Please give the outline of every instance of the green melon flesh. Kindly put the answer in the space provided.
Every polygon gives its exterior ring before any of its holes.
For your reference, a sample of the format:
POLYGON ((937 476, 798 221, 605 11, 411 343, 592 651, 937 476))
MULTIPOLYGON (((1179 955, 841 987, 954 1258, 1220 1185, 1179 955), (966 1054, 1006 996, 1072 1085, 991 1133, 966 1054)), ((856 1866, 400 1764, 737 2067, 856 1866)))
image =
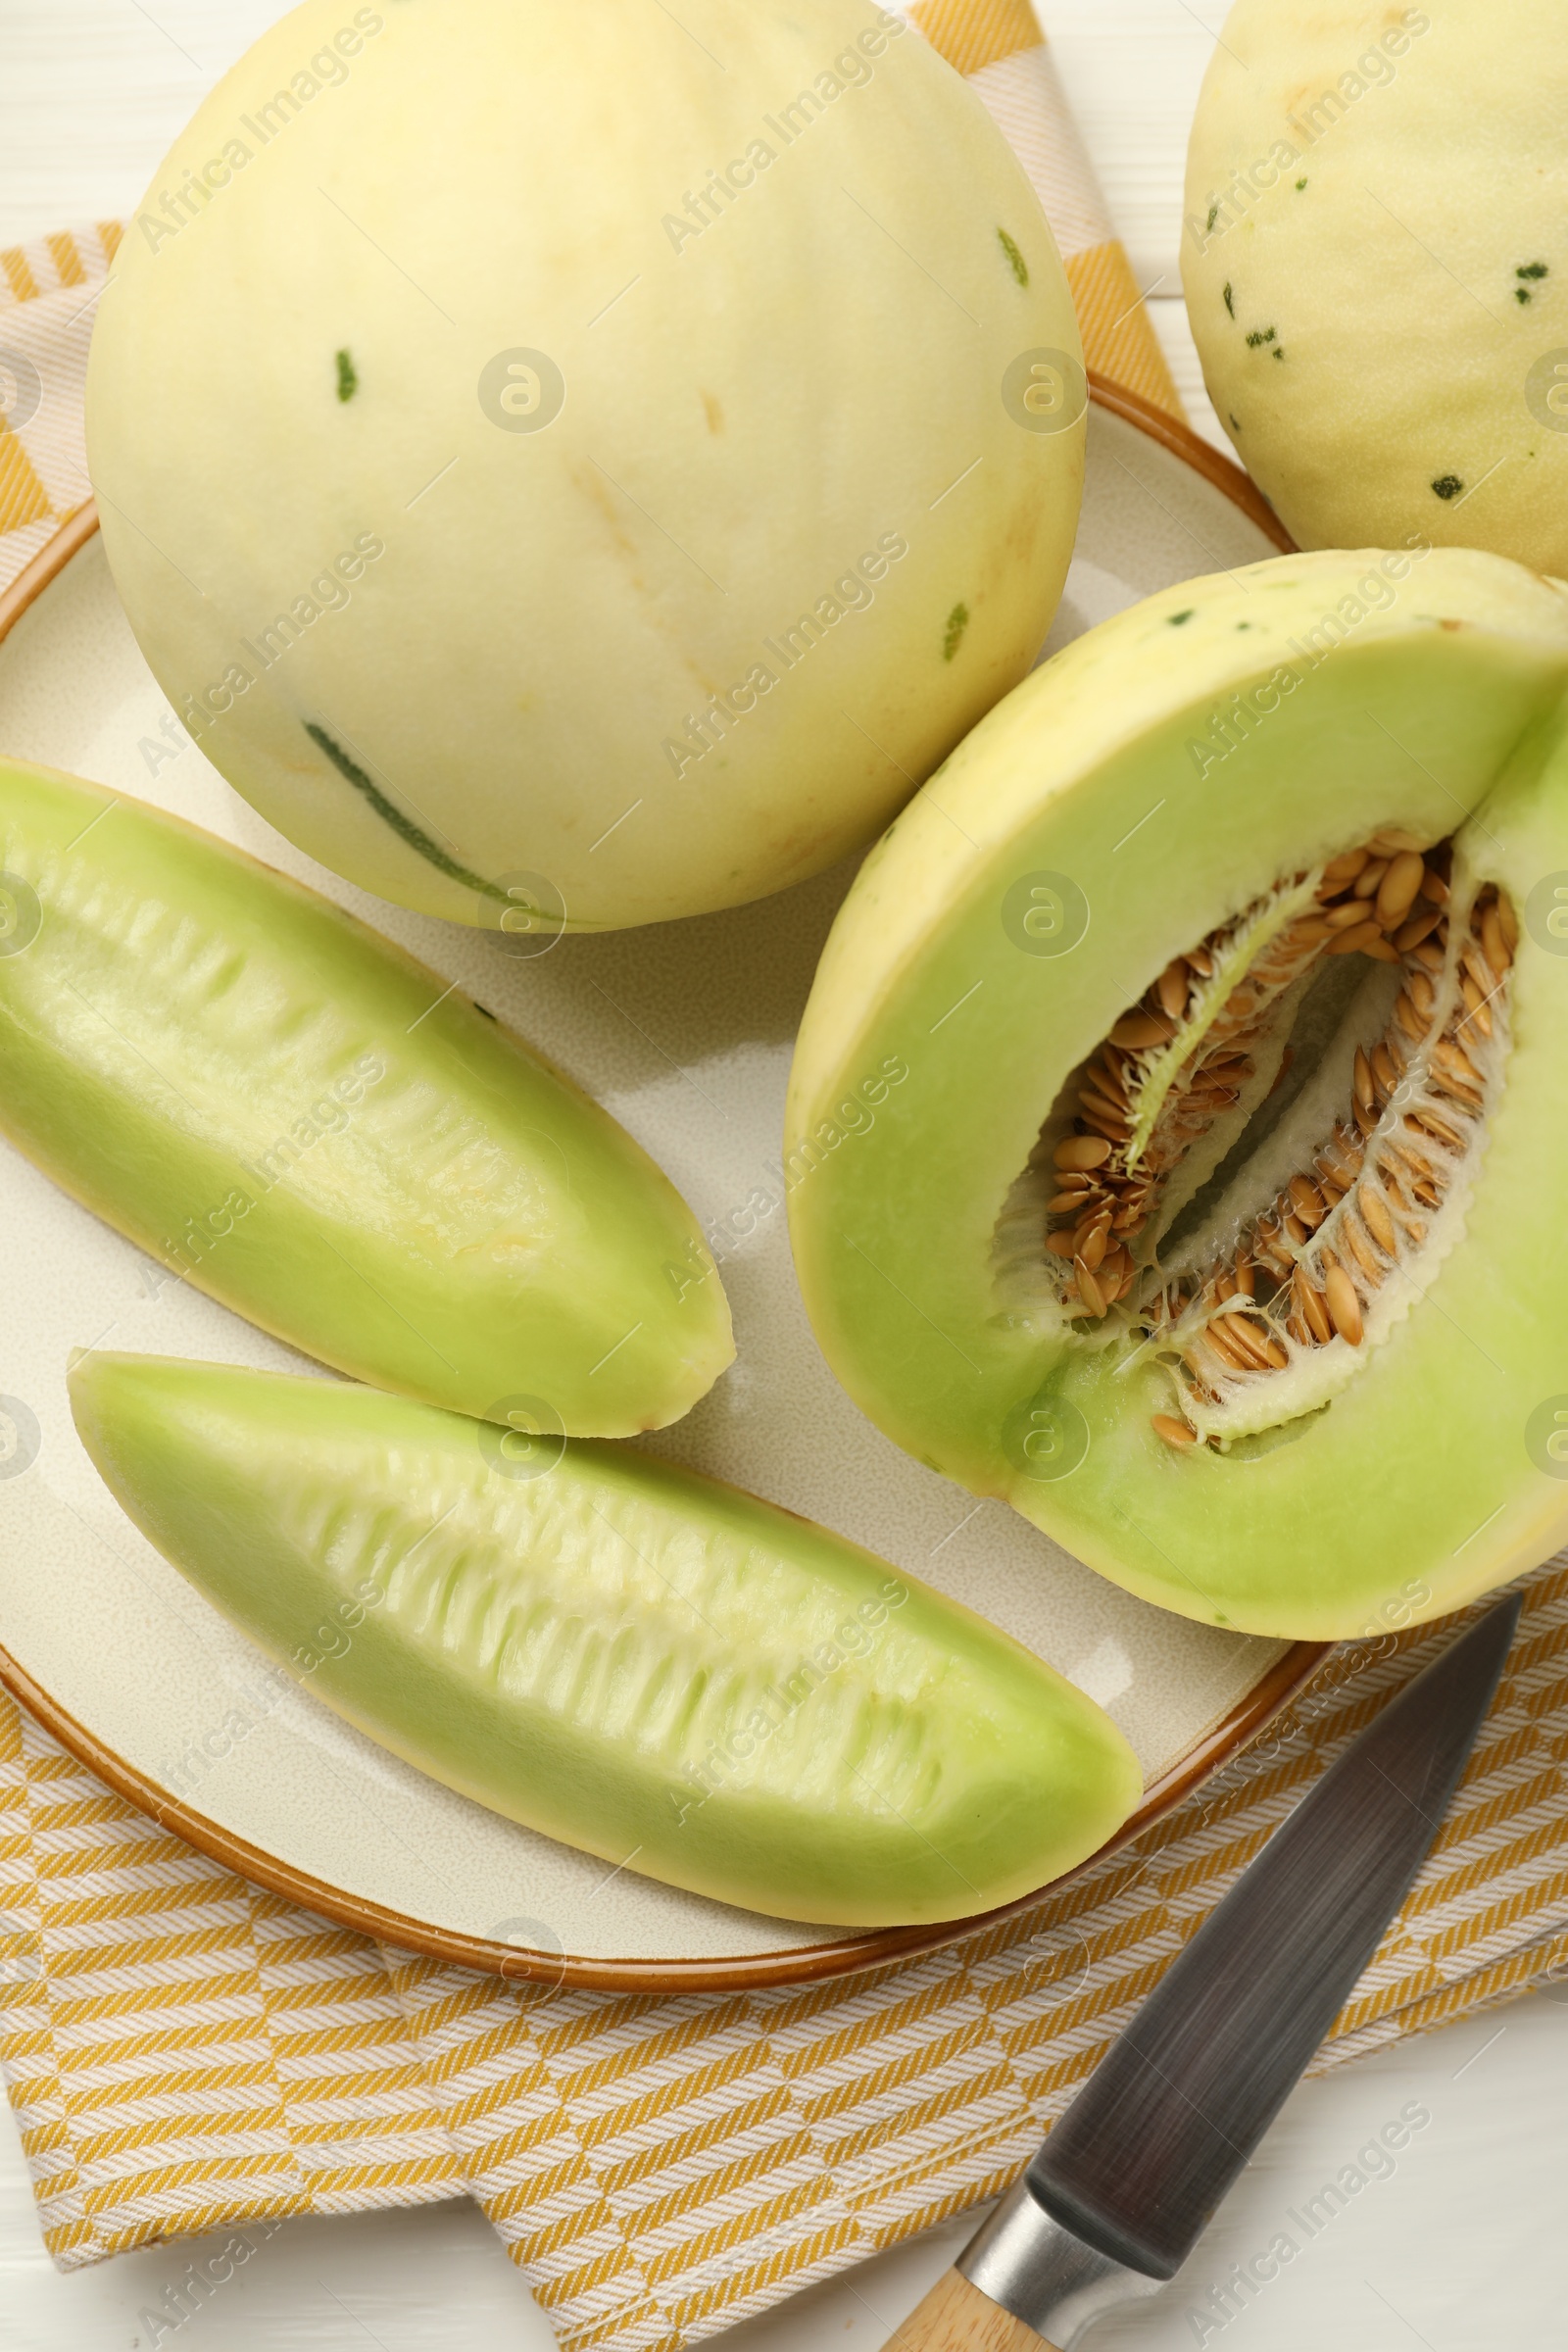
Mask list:
POLYGON ((152 1358, 90 1354, 71 1376, 75 1424, 111 1490, 147 1536, 212 1601, 332 1709, 435 1779, 514 1820, 674 1886, 786 1918, 862 1927, 960 1918, 1022 1895, 1080 1862, 1115 1832, 1139 1798, 1141 1779, 1129 1746, 1101 1709, 1004 1634, 864 1551, 749 1495, 613 1446, 521 1442, 452 1415, 356 1388, 152 1358))
POLYGON ((787 1117, 792 1235, 803 1289, 823 1349, 853 1397, 906 1448, 977 1494, 1001 1495, 1116 1583, 1185 1615, 1260 1634, 1332 1639, 1432 1616, 1545 1558, 1568 1532, 1568 1487, 1531 1418, 1567 1399, 1568 1258, 1560 1248, 1568 1165, 1568 1089, 1562 1082, 1568 961, 1542 903, 1568 874, 1568 593, 1497 558, 1417 547, 1404 553, 1292 557, 1182 586, 1115 617, 1059 655, 985 720, 868 858, 829 940, 798 1046, 787 1117), (1171 1404, 1170 1377, 1131 1334, 1044 1312, 998 1272, 998 1221, 1067 1081, 1172 959, 1293 878, 1360 844, 1381 827, 1453 842, 1455 891, 1495 883, 1521 917, 1505 1062, 1463 1217, 1335 1393, 1302 1411, 1286 1382, 1252 1443, 1172 1451, 1151 1426, 1171 1404), (1024 927, 1042 875, 1069 913, 1060 954, 1024 927), (908 1072, 870 1119, 862 1089, 891 1056, 908 1072))
POLYGON ((666 1178, 616 1122, 460 992, 335 906, 189 824, 55 772, 0 760, 0 888, 10 944, 0 958, 0 1130, 60 1185, 169 1269, 301 1350, 355 1376, 481 1417, 532 1397, 543 1426, 607 1438, 668 1424, 704 1395, 734 1355, 727 1305, 695 1219, 666 1178))

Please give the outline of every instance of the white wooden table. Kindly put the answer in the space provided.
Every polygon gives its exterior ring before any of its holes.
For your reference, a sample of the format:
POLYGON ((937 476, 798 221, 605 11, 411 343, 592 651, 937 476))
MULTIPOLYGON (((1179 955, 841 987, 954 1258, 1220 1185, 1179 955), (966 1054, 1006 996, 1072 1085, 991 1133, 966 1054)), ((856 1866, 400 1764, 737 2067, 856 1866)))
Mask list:
MULTIPOLYGON (((1555 2259, 1568 2168, 1568 1985, 1562 2003, 1537 1996, 1298 2090, 1181 2278, 1158 2299, 1092 2333, 1093 2352, 1167 2352, 1216 2342, 1239 2352, 1560 2352, 1568 2336, 1555 2259), (1312 2236, 1299 2217, 1350 2167, 1363 2147, 1411 2101, 1429 2114, 1389 2177, 1372 2178, 1312 2236), (1299 2249, 1272 2279, 1214 2304, 1210 2293, 1286 2233, 1299 2249)), ((196 98, 283 9, 268 0, 0 0, 0 245, 130 209, 196 98)), ((285 2225, 177 2334, 200 2352, 376 2345, 390 2352, 550 2352, 551 2330, 476 2209, 457 2201, 416 2213, 285 2225)), ((1203 398, 1180 301, 1177 257, 1184 143, 1198 85, 1224 10, 1215 0, 1041 0, 1055 55, 1194 420, 1224 445, 1203 398)), ((0 2108, 0 2347, 5 2352, 137 2352, 174 2339, 147 2321, 190 2257, 162 2248, 61 2279, 44 2255, 14 2127, 0 2108)), ((714 2340, 727 2352, 872 2352, 951 2259, 967 2232, 962 2224, 861 2268, 714 2340)))

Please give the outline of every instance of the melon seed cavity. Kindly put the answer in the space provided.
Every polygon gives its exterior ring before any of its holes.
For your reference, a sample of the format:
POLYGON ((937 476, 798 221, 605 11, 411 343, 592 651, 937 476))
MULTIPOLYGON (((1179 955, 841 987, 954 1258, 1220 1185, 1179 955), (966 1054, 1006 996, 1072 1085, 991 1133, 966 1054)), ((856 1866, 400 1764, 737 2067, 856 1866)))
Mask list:
POLYGON ((1509 981, 1519 927, 1511 902, 1490 883, 1460 888, 1450 841, 1432 845, 1388 828, 1313 871, 1295 874, 1168 965, 1070 1081, 998 1227, 998 1275, 1097 1346, 1122 1341, 1129 1365, 1155 1358, 1170 1381, 1168 1408, 1152 1416, 1153 1432, 1178 1453, 1273 1429, 1327 1404, 1414 1303, 1461 1231, 1508 1048, 1509 981))

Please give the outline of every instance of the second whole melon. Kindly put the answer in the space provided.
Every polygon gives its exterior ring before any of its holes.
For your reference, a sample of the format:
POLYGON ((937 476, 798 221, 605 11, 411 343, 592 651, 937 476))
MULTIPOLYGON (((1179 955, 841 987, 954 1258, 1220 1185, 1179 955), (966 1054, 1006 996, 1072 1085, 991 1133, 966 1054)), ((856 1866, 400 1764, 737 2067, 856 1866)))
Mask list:
POLYGON ((1402 545, 1413 531, 1436 544, 1486 549, 1558 575, 1568 569, 1568 48, 1556 0, 1458 0, 1429 9, 1365 0, 1235 0, 1206 70, 1189 148, 1182 281, 1207 390, 1240 457, 1298 544, 1312 548, 1402 545))
POLYGON ((330 868, 397 903, 478 926, 548 931, 637 924, 740 904, 810 875, 865 842, 1034 659, 1056 608, 1077 519, 1084 443, 1082 355, 1058 254, 1025 174, 977 98, 904 18, 857 0, 693 0, 676 15, 639 0, 308 1, 266 33, 198 110, 126 230, 95 329, 87 394, 89 458, 113 575, 149 664, 209 760, 272 824, 330 868))

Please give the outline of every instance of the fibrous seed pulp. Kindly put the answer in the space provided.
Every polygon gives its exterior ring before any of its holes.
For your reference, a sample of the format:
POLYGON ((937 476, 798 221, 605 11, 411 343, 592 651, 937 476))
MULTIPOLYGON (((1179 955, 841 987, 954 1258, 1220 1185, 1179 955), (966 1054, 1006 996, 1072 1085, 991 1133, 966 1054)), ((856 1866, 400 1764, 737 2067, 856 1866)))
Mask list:
POLYGON ((1297 873, 1171 963, 1114 1025, 1054 1112, 999 1235, 1004 1260, 1018 1251, 1021 1210, 1040 1250, 1042 1189, 1047 1291, 1081 1334, 1108 1339, 1116 1328, 1168 1366, 1171 1409, 1152 1416, 1155 1434, 1179 1451, 1270 1428, 1327 1402, 1411 1304, 1459 1232, 1507 1051, 1509 975, 1519 931, 1512 904, 1492 885, 1459 887, 1451 841, 1430 845, 1389 828, 1312 871, 1297 873), (1389 968, 1380 984, 1368 969, 1316 1074, 1308 1072, 1275 1128, 1205 1209, 1203 1187, 1291 1070, 1291 1025, 1335 959, 1352 956, 1389 968))

